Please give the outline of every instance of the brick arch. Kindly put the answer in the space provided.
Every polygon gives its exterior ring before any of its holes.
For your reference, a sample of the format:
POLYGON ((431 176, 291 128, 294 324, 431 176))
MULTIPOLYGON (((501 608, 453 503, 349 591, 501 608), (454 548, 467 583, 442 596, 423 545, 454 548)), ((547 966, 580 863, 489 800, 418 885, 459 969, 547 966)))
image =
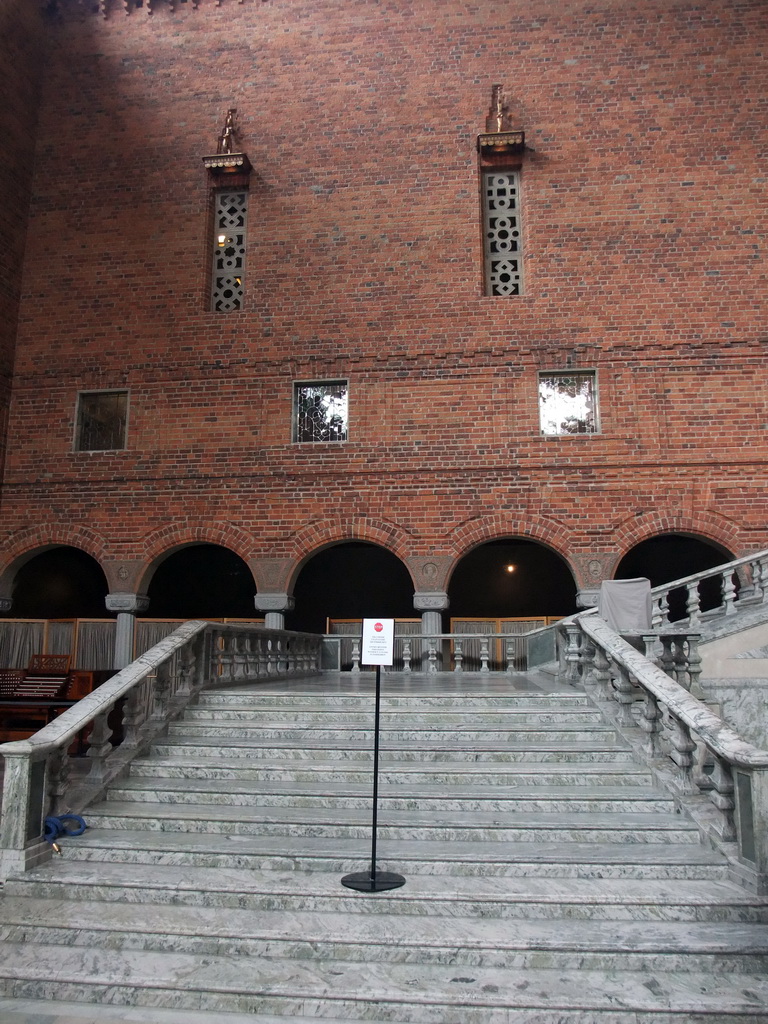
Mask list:
POLYGON ((9 592, 16 574, 21 566, 37 555, 59 546, 73 547, 83 551, 96 561, 107 575, 104 565, 107 558, 108 546, 104 538, 89 528, 82 526, 71 526, 57 524, 43 524, 17 532, 10 539, 0 557, 0 593, 9 592))
POLYGON ((290 574, 290 586, 292 590, 302 566, 315 554, 327 547, 350 541, 363 541, 378 545, 396 556, 405 566, 413 581, 413 575, 407 562, 412 546, 411 539, 405 530, 390 522, 364 517, 352 518, 338 517, 313 522, 293 535, 290 542, 288 555, 293 564, 290 574))
POLYGON ((549 548, 562 558, 576 580, 577 574, 569 559, 571 540, 570 534, 559 524, 544 518, 536 520, 520 519, 499 514, 495 514, 471 520, 459 526, 448 539, 455 555, 447 577, 449 579, 459 561, 474 548, 489 541, 519 538, 536 541, 549 548))
POLYGON ((213 522, 195 526, 167 525, 150 534, 144 539, 141 554, 144 567, 139 574, 140 580, 139 591, 145 593, 157 567, 168 556, 181 548, 194 544, 214 544, 226 548, 241 557, 249 566, 254 554, 254 545, 253 538, 245 532, 230 524, 213 522))
POLYGON ((697 513, 696 517, 662 510, 655 510, 626 521, 616 531, 613 538, 618 552, 615 563, 616 566, 630 549, 644 541, 662 535, 677 533, 719 544, 727 550, 734 552, 734 557, 739 557, 741 552, 740 532, 737 526, 724 518, 706 513, 697 513))

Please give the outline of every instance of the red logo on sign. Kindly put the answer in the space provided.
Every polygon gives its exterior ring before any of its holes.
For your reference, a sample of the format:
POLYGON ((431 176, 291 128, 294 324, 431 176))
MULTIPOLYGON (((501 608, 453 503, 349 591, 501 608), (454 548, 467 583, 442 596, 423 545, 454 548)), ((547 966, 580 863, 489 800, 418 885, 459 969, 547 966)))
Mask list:
POLYGON ((375 631, 380 632, 383 630, 383 626, 381 622, 376 622, 374 626, 375 631))

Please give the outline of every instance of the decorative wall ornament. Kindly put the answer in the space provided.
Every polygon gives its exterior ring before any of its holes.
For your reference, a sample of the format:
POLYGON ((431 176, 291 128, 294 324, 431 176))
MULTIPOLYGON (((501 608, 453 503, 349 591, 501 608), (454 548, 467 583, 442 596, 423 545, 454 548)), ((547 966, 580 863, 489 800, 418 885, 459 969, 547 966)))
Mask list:
POLYGON ((449 608, 449 599, 447 593, 435 591, 436 592, 414 592, 414 608, 419 611, 443 610, 449 608))
POLYGON ((522 129, 513 125, 508 102, 502 85, 496 83, 492 88, 491 104, 486 120, 486 132, 477 137, 477 146, 482 166, 519 166, 525 147, 525 135, 522 129))
POLYGON ((238 108, 230 108, 225 117, 224 123, 217 140, 217 150, 215 154, 203 157, 203 162, 210 176, 216 179, 223 175, 234 175, 245 178, 246 182, 252 168, 251 164, 246 153, 238 147, 238 130, 235 116, 238 108))

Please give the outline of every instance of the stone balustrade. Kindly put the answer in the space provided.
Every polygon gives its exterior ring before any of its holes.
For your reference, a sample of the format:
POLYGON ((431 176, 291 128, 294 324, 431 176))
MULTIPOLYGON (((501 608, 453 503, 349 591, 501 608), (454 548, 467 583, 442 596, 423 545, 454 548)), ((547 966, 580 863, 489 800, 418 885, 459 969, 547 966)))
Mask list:
MULTIPOLYGON (((652 624, 655 629, 662 628, 670 621, 670 611, 677 595, 680 613, 674 617, 678 620, 686 618, 689 628, 695 629, 703 618, 734 615, 752 605, 759 605, 768 601, 768 550, 763 550, 712 569, 701 572, 652 589, 653 612, 652 624), (704 596, 707 592, 706 584, 719 591, 719 603, 709 608, 704 608, 704 596)), ((711 592, 706 596, 711 600, 711 592)))
POLYGON ((80 810, 105 791, 107 785, 175 719, 203 687, 306 675, 320 670, 321 636, 245 626, 189 621, 28 739, 0 745, 5 764, 0 837, 0 880, 49 859, 52 847, 43 838, 45 816, 80 810), (74 740, 87 734, 89 770, 83 779, 76 780, 71 776, 69 750, 74 740), (122 729, 115 735, 109 718, 116 708, 122 708, 122 729))
POLYGON ((649 643, 661 640, 661 648, 655 664, 653 649, 638 650, 637 638, 622 638, 595 614, 583 614, 559 625, 565 678, 584 686, 630 739, 634 732, 639 738, 638 746, 661 779, 686 805, 705 832, 717 843, 733 847, 732 856, 738 877, 762 894, 768 892, 768 753, 746 742, 690 691, 696 688, 700 666, 697 650, 697 635, 680 633, 642 638, 649 643))

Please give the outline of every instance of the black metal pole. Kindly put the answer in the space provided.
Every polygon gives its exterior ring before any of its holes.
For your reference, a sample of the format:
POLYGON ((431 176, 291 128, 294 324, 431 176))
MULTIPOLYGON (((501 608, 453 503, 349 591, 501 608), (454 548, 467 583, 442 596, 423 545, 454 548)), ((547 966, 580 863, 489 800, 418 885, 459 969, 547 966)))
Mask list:
POLYGON ((376 676, 374 732, 373 789, 371 864, 369 872, 362 872, 346 875, 340 881, 345 887, 369 893, 393 889, 404 885, 406 878, 396 873, 376 871, 378 796, 378 778, 381 686, 380 680, 381 666, 376 665, 376 676))

